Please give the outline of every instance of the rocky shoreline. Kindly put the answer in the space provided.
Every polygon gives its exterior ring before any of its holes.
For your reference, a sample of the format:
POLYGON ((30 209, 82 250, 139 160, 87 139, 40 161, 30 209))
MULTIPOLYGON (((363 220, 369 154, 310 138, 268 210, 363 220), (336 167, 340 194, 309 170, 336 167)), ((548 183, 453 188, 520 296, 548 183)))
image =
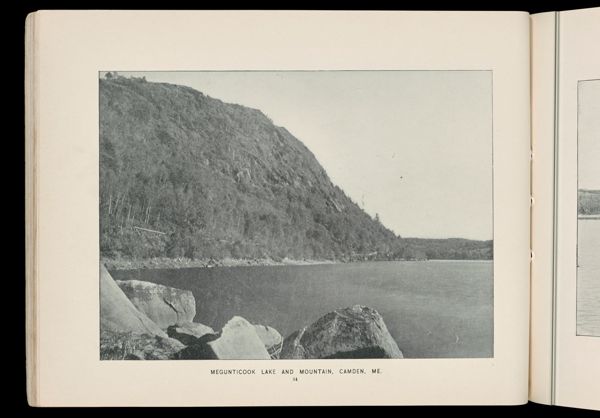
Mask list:
POLYGON ((403 358, 402 352, 389 332, 380 314, 370 307, 356 305, 332 311, 310 324, 284 338, 277 330, 266 324, 253 324, 240 316, 234 316, 218 331, 196 320, 196 301, 191 291, 135 280, 115 281, 102 263, 100 269, 100 360, 232 359, 322 359, 345 358, 403 358))
POLYGON ((197 268, 228 267, 249 266, 270 266, 303 265, 337 264, 342 261, 322 260, 297 260, 286 258, 279 260, 274 260, 269 258, 237 259, 228 258, 219 260, 213 259, 165 258, 167 257, 160 257, 148 259, 140 259, 108 258, 103 257, 100 262, 105 265, 107 269, 112 270, 158 269, 197 268))

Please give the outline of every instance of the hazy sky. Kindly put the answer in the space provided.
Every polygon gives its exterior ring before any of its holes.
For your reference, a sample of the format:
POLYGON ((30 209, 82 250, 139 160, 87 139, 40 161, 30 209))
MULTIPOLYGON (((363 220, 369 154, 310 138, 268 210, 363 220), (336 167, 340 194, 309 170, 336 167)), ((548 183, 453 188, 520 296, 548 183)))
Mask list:
POLYGON ((323 72, 173 72, 119 73, 123 75, 146 76, 147 80, 187 85, 215 98, 259 109, 272 119, 275 124, 286 128, 312 151, 334 182, 371 215, 379 214, 381 222, 396 233, 406 237, 462 237, 476 239, 492 239, 492 74, 487 71, 327 71, 323 72))
POLYGON ((578 127, 578 136, 579 188, 586 189, 600 189, 600 80, 593 80, 579 83, 579 104, 578 127))

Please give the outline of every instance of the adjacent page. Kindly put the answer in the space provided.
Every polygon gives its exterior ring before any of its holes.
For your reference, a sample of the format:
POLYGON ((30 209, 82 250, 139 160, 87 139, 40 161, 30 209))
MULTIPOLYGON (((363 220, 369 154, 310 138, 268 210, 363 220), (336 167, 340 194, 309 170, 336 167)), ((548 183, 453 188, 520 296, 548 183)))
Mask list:
POLYGON ((28 77, 35 82, 36 126, 35 194, 36 266, 28 278, 37 296, 29 334, 37 353, 29 397, 31 404, 47 406, 324 405, 447 404, 520 404, 528 399, 530 224, 530 25, 527 13, 381 12, 42 12, 35 14, 34 65, 28 77), (152 335, 145 349, 121 339, 137 326, 152 335), (202 341, 182 337, 182 328, 212 327, 202 341), (282 339, 266 347, 274 328, 282 339))
POLYGON ((599 409, 598 384, 600 377, 600 270, 598 264, 600 247, 599 210, 600 176, 598 161, 600 157, 600 81, 600 59, 593 45, 596 39, 600 39, 600 9, 560 12, 557 21, 558 40, 557 51, 557 164, 555 169, 556 181, 556 270, 555 325, 554 403, 561 405, 599 409))

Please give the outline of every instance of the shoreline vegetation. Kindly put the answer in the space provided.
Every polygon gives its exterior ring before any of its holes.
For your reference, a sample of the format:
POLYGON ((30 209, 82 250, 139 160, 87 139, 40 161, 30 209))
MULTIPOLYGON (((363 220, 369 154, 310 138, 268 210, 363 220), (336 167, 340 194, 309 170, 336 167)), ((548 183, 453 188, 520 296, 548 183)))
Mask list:
MULTIPOLYGON (((220 260, 212 259, 201 259, 175 258, 159 257, 148 259, 136 259, 110 258, 102 257, 100 261, 109 271, 119 270, 164 269, 203 268, 226 267, 272 266, 296 266, 329 265, 366 262, 363 260, 308 260, 310 259, 298 260, 286 258, 280 260, 274 260, 269 258, 253 259, 236 259, 228 258, 220 260)), ((493 261, 490 259, 401 259, 397 260, 368 260, 371 261, 403 261, 420 262, 427 261, 431 262, 440 261, 493 261)))
POLYGON ((105 265, 108 270, 126 270, 149 269, 164 269, 197 268, 229 267, 252 266, 271 266, 304 265, 338 264, 341 261, 323 260, 295 260, 285 258, 279 261, 268 258, 254 259, 239 259, 227 258, 219 260, 215 259, 193 259, 182 257, 176 258, 158 257, 147 259, 137 259, 109 258, 101 257, 101 263, 105 265))

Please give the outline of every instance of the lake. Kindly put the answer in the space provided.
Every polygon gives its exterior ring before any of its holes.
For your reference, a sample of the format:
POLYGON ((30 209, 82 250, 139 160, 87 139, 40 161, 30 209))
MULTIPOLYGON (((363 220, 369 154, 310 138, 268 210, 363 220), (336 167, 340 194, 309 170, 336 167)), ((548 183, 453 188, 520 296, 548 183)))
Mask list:
POLYGON ((390 332, 407 358, 474 358, 493 357, 493 265, 491 261, 394 261, 300 266, 265 266, 130 270, 110 271, 115 279, 124 280, 132 279, 143 280, 192 291, 196 299, 197 311, 195 321, 220 329, 232 316, 239 315, 254 323, 272 326, 280 332, 284 337, 335 309, 360 304, 374 308, 381 314, 390 332))
POLYGON ((600 220, 594 219, 578 219, 578 248, 577 252, 578 256, 577 281, 577 335, 600 336, 600 220))

